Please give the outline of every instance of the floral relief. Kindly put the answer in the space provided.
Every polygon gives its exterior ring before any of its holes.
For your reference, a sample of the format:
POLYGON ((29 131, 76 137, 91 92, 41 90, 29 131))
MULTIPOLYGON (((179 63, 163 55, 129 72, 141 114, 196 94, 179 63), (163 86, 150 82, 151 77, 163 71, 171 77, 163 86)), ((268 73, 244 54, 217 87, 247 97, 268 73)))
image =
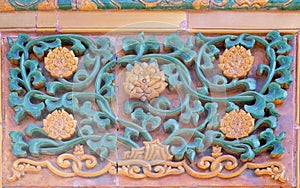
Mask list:
POLYGON ((222 147, 218 145, 213 145, 212 148, 212 154, 211 152, 212 157, 217 158, 221 156, 222 156, 223 152, 222 154, 222 147))
POLYGON ((47 116, 43 121, 43 130, 47 133, 49 137, 58 140, 65 140, 71 138, 71 137, 74 133, 76 129, 76 127, 77 121, 75 120, 74 119, 72 115, 63 110, 55 110, 55 111, 48 115, 47 116))
POLYGON ((76 156, 82 156, 84 153, 84 149, 83 145, 76 145, 75 147, 74 145, 73 154, 76 156))
POLYGON ((255 119, 248 113, 247 113, 243 110, 234 110, 229 113, 226 113, 226 114, 221 121, 220 130, 225 134, 227 138, 236 139, 245 137, 252 133, 254 129, 254 123, 255 119))
MULTIPOLYGON (((13 164, 11 181, 15 181, 25 174, 38 172, 45 168, 61 177, 90 178, 99 177, 97 183, 102 181, 101 176, 125 176, 138 179, 147 178, 158 178, 186 174, 197 179, 218 178, 234 178, 247 171, 243 176, 248 177, 250 173, 257 176, 267 175, 276 180, 290 184, 291 173, 285 174, 286 160, 279 159, 283 155, 293 160, 291 147, 285 145, 293 140, 284 134, 296 133, 283 124, 285 118, 292 117, 285 112, 284 118, 279 118, 283 109, 293 103, 287 90, 293 80, 293 57, 289 54, 293 48, 289 43, 293 40, 293 35, 282 35, 277 31, 272 31, 264 37, 250 34, 211 36, 207 37, 201 33, 183 37, 177 33, 166 36, 160 41, 154 36, 146 36, 143 32, 135 38, 127 37, 122 42, 121 53, 116 53, 114 44, 109 37, 103 37, 63 34, 32 38, 24 33, 15 40, 8 37, 9 51, 6 55, 8 62, 13 63, 8 73, 8 88, 4 91, 9 100, 5 107, 10 106, 13 110, 8 111, 9 115, 14 117, 15 123, 8 122, 13 118, 4 119, 10 139, 10 146, 5 146, 4 151, 17 158, 13 164), (257 61, 254 65, 254 55, 257 61)), ((257 185, 265 181, 265 177, 259 179, 257 185)), ((206 186, 210 181, 198 181, 206 186)))
POLYGON ((51 51, 51 49, 49 52, 47 56, 44 60, 46 70, 55 78, 68 78, 73 75, 73 73, 77 70, 78 66, 78 59, 79 58, 75 57, 74 52, 70 50, 65 47, 58 47, 51 51))
POLYGON ((142 64, 135 63, 133 67, 130 71, 127 71, 125 77, 126 75, 125 81, 123 84, 125 90, 130 96, 130 98, 139 98, 143 101, 149 100, 159 96, 160 93, 164 91, 168 84, 165 81, 165 77, 164 72, 159 70, 158 66, 154 63, 150 63, 149 66, 147 63, 143 62, 142 64))
POLYGON ((228 50, 227 48, 221 56, 220 54, 220 60, 219 67, 222 71, 225 76, 229 78, 244 78, 248 73, 251 69, 254 61, 254 56, 252 56, 251 51, 246 49, 242 46, 236 45, 238 46, 234 46, 228 50))

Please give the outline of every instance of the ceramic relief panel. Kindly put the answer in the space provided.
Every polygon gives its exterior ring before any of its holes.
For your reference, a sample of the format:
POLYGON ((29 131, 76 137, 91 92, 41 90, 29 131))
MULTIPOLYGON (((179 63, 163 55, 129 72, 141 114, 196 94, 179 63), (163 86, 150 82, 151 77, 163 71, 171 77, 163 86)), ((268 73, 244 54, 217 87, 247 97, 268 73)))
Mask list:
POLYGON ((3 171, 5 186, 56 186, 60 185, 75 186, 139 186, 143 185, 156 186, 173 184, 179 186, 227 186, 234 185, 263 186, 290 186, 295 184, 295 149, 293 144, 295 140, 295 101, 294 92, 295 42, 294 35, 286 35, 274 30, 263 36, 249 34, 231 35, 209 35, 180 33, 148 35, 143 33, 124 35, 90 36, 67 34, 40 36, 21 34, 15 37, 8 35, 4 45, 3 61, 4 103, 4 130, 3 171))

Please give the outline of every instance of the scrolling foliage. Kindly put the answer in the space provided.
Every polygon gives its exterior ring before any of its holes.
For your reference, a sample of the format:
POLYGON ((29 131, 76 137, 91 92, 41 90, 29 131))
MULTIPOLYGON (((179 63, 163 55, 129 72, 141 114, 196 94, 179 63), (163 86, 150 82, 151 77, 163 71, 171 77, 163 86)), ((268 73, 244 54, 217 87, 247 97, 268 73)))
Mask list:
MULTIPOLYGON (((23 119, 29 116, 37 120, 42 120, 48 114, 56 110, 63 109, 72 114, 76 117, 78 128, 73 136, 67 140, 55 140, 47 136, 41 125, 29 124, 23 132, 19 131, 10 133, 13 148, 12 153, 17 157, 48 155, 58 155, 71 150, 75 145, 82 144, 87 146, 92 154, 96 154, 102 159, 109 157, 111 151, 115 150, 118 141, 130 147, 141 149, 141 141, 155 141, 157 130, 163 130, 164 138, 161 144, 170 146, 169 150, 173 158, 173 162, 187 160, 191 162, 198 160, 200 156, 204 155, 215 146, 221 147, 226 153, 238 157, 242 163, 247 163, 263 152, 270 152, 270 157, 277 158, 283 154, 285 149, 282 144, 285 132, 275 135, 274 130, 279 126, 277 120, 280 115, 276 109, 276 105, 283 103, 287 97, 287 91, 294 78, 291 76, 293 57, 288 55, 291 50, 289 42, 293 39, 293 35, 287 35, 281 36, 278 31, 272 31, 264 38, 250 34, 232 35, 226 35, 210 38, 199 33, 183 41, 177 33, 164 37, 162 46, 154 36, 145 37, 143 32, 135 38, 124 37, 122 47, 125 54, 117 58, 109 39, 101 37, 93 40, 80 35, 57 35, 31 39, 28 35, 22 34, 14 41, 8 37, 10 50, 7 54, 7 59, 17 67, 10 69, 9 87, 10 93, 9 105, 14 109, 16 122, 21 123, 23 119), (73 51, 79 62, 78 69, 71 78, 52 78, 44 68, 43 59, 50 51, 59 47, 66 47, 73 51), (235 138, 226 138, 226 133, 229 129, 220 129, 220 122, 224 116, 222 105, 227 113, 237 110, 243 111, 254 119, 254 128, 245 135, 235 138), (218 65, 220 58, 236 57, 228 67, 229 71, 237 64, 247 60, 243 59, 246 52, 249 58, 256 47, 264 51, 266 55, 266 62, 257 62, 255 58, 249 73, 239 78, 230 78, 223 74, 218 65), (114 85, 116 75, 114 71, 115 66, 124 71, 131 83, 129 89, 138 94, 127 98, 123 101, 123 108, 126 118, 119 117, 115 115, 112 108, 116 95, 114 85), (127 74, 137 63, 139 70, 143 71, 142 67, 154 67, 141 73, 132 72, 127 74), (156 92, 155 97, 142 100, 136 97, 139 93, 147 96, 152 92, 156 92), (118 135, 110 131, 118 126, 122 129, 118 135), (168 85, 166 90, 161 92, 161 82, 168 85), (176 94, 180 100, 180 104, 173 101, 176 94), (221 57, 225 51, 231 55, 227 57, 221 57), (155 69, 156 73, 152 74, 155 69)), ((245 129, 249 126, 246 119, 242 116, 235 117, 237 124, 245 123, 245 129)), ((121 83, 117 87, 124 87, 125 83, 121 83)))
MULTIPOLYGON (((161 124, 168 135, 162 144, 169 145, 171 153, 175 156, 175 160, 181 160, 186 155, 190 161, 196 160, 195 156, 202 153, 213 145, 219 145, 228 153, 238 155, 243 162, 251 161, 262 152, 271 151, 271 157, 280 157, 284 152, 284 148, 281 143, 284 137, 284 131, 275 137, 274 130, 278 126, 277 121, 279 115, 275 105, 283 103, 287 96, 286 90, 293 80, 291 73, 291 65, 293 58, 287 54, 292 50, 288 42, 293 39, 292 35, 281 36, 277 30, 268 34, 265 39, 254 35, 242 34, 240 36, 226 35, 213 38, 207 38, 199 32, 194 38, 190 36, 185 43, 177 34, 172 34, 164 38, 163 43, 164 53, 158 54, 154 51, 146 51, 154 45, 149 46, 147 41, 136 44, 139 51, 123 57, 119 57, 118 61, 123 65, 144 62, 152 62, 154 58, 165 74, 168 84, 169 91, 175 93, 185 93, 180 105, 173 107, 171 100, 164 96, 160 96, 154 100, 144 102, 134 99, 124 102, 124 111, 132 117, 139 111, 140 119, 149 119, 151 125, 157 125, 157 119, 164 120, 161 124), (218 60, 221 54, 221 50, 228 49, 238 45, 242 46, 248 50, 252 50, 255 45, 260 45, 267 55, 268 62, 252 66, 252 70, 256 70, 257 76, 249 74, 243 78, 228 78, 222 74, 218 67, 218 60), (243 109, 255 119, 254 132, 249 135, 240 139, 228 139, 220 129, 219 120, 223 118, 218 113, 218 107, 221 103, 227 105, 226 112, 239 109, 243 109), (190 73, 195 70, 200 87, 193 87, 195 80, 190 73), (231 94, 231 91, 243 88, 239 94, 231 94), (214 97, 216 93, 229 95, 224 97, 214 97), (264 81, 258 85, 256 78, 264 81), (139 46, 144 46, 143 52, 139 46)), ((125 126, 125 135, 118 138, 123 142, 134 147, 138 147, 133 139, 140 135, 146 140, 150 140, 148 136, 153 129, 149 130, 145 127, 119 122, 125 126)), ((125 42, 123 48, 128 49, 125 42)), ((234 56, 239 54, 230 54, 234 56)), ((153 127, 157 129, 158 125, 153 127)))
MULTIPOLYGON (((21 33, 15 42, 10 38, 8 38, 10 50, 7 54, 8 60, 18 66, 9 70, 10 80, 9 88, 11 92, 8 103, 14 109, 15 113, 14 119, 19 123, 28 116, 38 120, 44 119, 46 115, 58 109, 63 109, 76 116, 80 121, 76 123, 80 125, 75 134, 70 139, 61 141, 50 138, 40 125, 30 124, 25 128, 24 133, 20 132, 11 132, 13 150, 13 154, 18 157, 25 157, 29 154, 38 158, 41 154, 52 155, 60 154, 72 149, 76 144, 87 144, 92 151, 98 154, 100 158, 105 158, 109 155, 109 151, 114 151, 116 143, 116 136, 108 131, 109 125, 115 121, 115 117, 108 102, 115 96, 113 85, 114 75, 105 71, 115 62, 113 49, 108 38, 98 38, 93 41, 89 38, 78 35, 62 35, 48 36, 31 40, 29 36, 21 33), (60 78, 55 79, 49 76, 49 73, 45 70, 43 60, 49 51, 66 45, 80 59, 79 64, 79 68, 76 72, 70 79, 60 78), (89 88, 95 88, 94 91, 88 91, 89 88), (100 85, 93 86, 95 83, 100 85)), ((62 131, 54 134, 63 134, 62 131)), ((66 58, 67 54, 60 58, 66 58)))

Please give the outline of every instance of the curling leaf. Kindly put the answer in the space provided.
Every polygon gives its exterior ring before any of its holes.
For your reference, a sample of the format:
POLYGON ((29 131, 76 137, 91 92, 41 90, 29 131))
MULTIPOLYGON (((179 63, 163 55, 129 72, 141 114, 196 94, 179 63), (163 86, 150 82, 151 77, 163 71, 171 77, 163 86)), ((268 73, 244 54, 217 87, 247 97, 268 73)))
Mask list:
POLYGON ((31 115, 33 118, 38 120, 40 118, 42 111, 43 110, 45 106, 43 102, 38 103, 34 104, 30 101, 34 94, 34 91, 31 91, 27 93, 26 94, 23 98, 20 98, 16 92, 14 92, 10 93, 9 98, 8 104, 12 107, 13 107, 15 112, 14 118, 16 121, 16 122, 20 123, 21 120, 28 115, 31 115))
POLYGON ((175 33, 165 37, 164 38, 163 42, 164 50, 168 52, 175 52, 171 55, 174 55, 174 57, 178 58, 184 62, 187 66, 189 66, 193 63, 195 58, 196 58, 196 53, 193 49, 193 42, 191 37, 187 40, 186 44, 182 41, 179 35, 175 33))
POLYGON ((22 157, 27 157, 27 151, 26 151, 28 148, 28 144, 23 140, 24 134, 20 131, 14 132, 16 131, 13 131, 9 133, 9 137, 10 136, 12 140, 11 144, 13 148, 12 150, 12 154, 19 158, 22 157))
POLYGON ((143 32, 139 34, 136 39, 134 39, 130 37, 126 37, 123 39, 122 48, 124 50, 125 54, 130 54, 134 53, 138 55, 139 56, 143 55, 145 53, 158 53, 160 49, 160 44, 158 40, 153 36, 150 36, 146 39, 145 40, 144 33, 145 32, 143 32))
POLYGON ((162 119, 158 116, 154 116, 148 112, 149 113, 145 113, 143 109, 141 108, 136 108, 131 115, 131 119, 134 121, 140 122, 145 130, 152 131, 153 131, 159 127, 161 120, 162 119))
POLYGON ((237 37, 233 36, 230 38, 226 38, 225 41, 226 48, 230 48, 237 45, 241 45, 247 48, 248 49, 252 49, 255 43, 255 40, 253 39, 248 39, 246 38, 250 35, 246 34, 242 34, 240 35, 236 38, 237 37))

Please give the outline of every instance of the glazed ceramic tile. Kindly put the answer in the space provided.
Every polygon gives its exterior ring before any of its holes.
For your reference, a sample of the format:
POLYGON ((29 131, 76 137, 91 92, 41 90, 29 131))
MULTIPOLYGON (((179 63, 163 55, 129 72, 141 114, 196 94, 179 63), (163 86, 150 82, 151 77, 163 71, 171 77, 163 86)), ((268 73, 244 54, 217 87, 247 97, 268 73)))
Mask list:
POLYGON ((65 34, 39 36, 28 34, 5 34, 2 75, 3 79, 4 140, 3 149, 3 172, 5 186, 134 186, 233 186, 294 186, 296 181, 295 146, 296 134, 295 127, 295 86, 294 77, 296 45, 294 35, 283 34, 278 31, 271 31, 266 36, 249 34, 231 35, 205 35, 201 33, 192 34, 186 32, 149 34, 144 32, 123 34, 111 33, 104 35, 87 35, 65 34))

